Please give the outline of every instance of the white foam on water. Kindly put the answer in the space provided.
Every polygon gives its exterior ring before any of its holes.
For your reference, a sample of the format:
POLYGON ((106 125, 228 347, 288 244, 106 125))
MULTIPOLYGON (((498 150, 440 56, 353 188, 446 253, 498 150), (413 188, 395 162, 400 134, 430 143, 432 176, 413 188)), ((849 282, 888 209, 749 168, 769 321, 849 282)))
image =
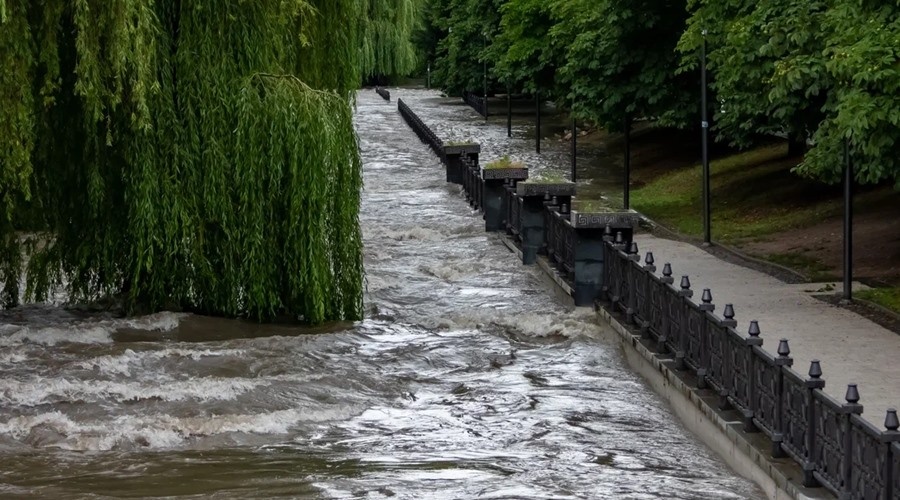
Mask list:
POLYGON ((222 378, 206 377, 187 380, 157 380, 153 382, 130 382, 95 380, 72 380, 64 378, 50 378, 37 377, 24 381, 6 379, 0 381, 0 400, 3 404, 30 407, 45 404, 64 402, 92 402, 112 400, 118 403, 151 399, 167 401, 177 401, 194 400, 200 401, 231 400, 258 387, 270 384, 273 379, 222 378))
POLYGON ((83 369, 95 371, 105 375, 118 375, 131 376, 133 367, 147 361, 156 361, 169 358, 188 358, 195 361, 208 357, 241 356, 245 353, 243 350, 229 349, 216 350, 202 349, 167 348, 162 350, 142 351, 135 351, 127 348, 121 355, 106 355, 78 362, 74 366, 83 369))
POLYGON ((26 361, 30 358, 20 353, 16 352, 5 352, 0 354, 0 366, 7 365, 12 365, 21 363, 26 361))
POLYGON ((6 334, 0 333, 0 346, 11 346, 24 343, 31 343, 52 346, 62 343, 102 344, 112 342, 112 333, 121 328, 128 328, 148 331, 161 332, 170 331, 178 327, 180 321, 187 314, 167 312, 162 312, 135 318, 107 320, 90 320, 68 324, 63 326, 41 327, 19 327, 6 334))
POLYGON ((442 241, 446 239, 446 235, 436 230, 420 226, 417 226, 396 230, 384 228, 377 234, 386 239, 398 241, 442 241))
POLYGON ((432 323, 425 326, 449 330, 466 330, 473 329, 477 330, 499 328, 520 336, 537 338, 555 336, 563 336, 569 338, 575 338, 584 336, 597 338, 601 333, 601 328, 594 317, 589 312, 576 311, 568 314, 550 313, 523 313, 511 314, 501 313, 495 310, 469 310, 463 315, 437 318, 433 318, 432 323))
POLYGON ((38 430, 58 436, 57 438, 28 444, 41 447, 50 447, 76 451, 105 451, 130 446, 163 449, 187 446, 194 439, 230 433, 238 433, 264 435, 279 435, 287 433, 298 424, 305 422, 319 422, 352 417, 359 409, 347 407, 324 409, 294 408, 262 413, 180 417, 164 414, 141 416, 121 416, 109 421, 78 422, 58 410, 41 414, 15 417, 5 422, 0 422, 0 434, 28 442, 31 435, 38 430))

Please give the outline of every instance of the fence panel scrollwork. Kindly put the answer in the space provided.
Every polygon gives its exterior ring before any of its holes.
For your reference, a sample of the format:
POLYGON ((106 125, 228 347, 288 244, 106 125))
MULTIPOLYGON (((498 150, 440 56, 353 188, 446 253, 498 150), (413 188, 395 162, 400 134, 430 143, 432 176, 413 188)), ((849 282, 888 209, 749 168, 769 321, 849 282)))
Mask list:
POLYGON ((809 448, 807 432, 809 428, 808 418, 810 405, 810 392, 802 376, 790 368, 783 368, 783 390, 782 394, 783 422, 783 428, 784 436, 783 447, 788 454, 802 464, 809 462, 811 452, 809 448))
POLYGON ((720 393, 725 391, 727 387, 725 378, 726 348, 725 344, 728 333, 728 326, 722 321, 717 318, 711 318, 707 323, 706 353, 707 365, 706 381, 709 385, 720 393))
POLYGON ((896 442, 891 445, 891 451, 892 459, 889 465, 891 473, 891 482, 892 494, 889 500, 900 500, 900 442, 896 442))
POLYGON ((875 499, 886 499, 895 500, 900 499, 900 482, 897 475, 900 470, 900 462, 897 455, 900 450, 900 443, 890 443, 883 432, 858 415, 851 415, 849 421, 850 445, 851 449, 849 454, 850 482, 848 489, 848 498, 864 500, 875 499), (888 481, 891 475, 893 481, 888 481))
POLYGON ((812 402, 814 419, 813 431, 815 435, 812 453, 812 461, 815 467, 814 476, 821 484, 838 496, 842 496, 848 487, 850 458, 850 421, 849 416, 850 408, 842 404, 819 389, 811 391, 813 395, 812 402))
POLYGON ((751 348, 753 362, 754 390, 751 406, 754 424, 770 438, 775 438, 775 434, 781 432, 778 424, 779 418, 779 403, 781 396, 781 368, 776 362, 776 358, 757 345, 751 348))

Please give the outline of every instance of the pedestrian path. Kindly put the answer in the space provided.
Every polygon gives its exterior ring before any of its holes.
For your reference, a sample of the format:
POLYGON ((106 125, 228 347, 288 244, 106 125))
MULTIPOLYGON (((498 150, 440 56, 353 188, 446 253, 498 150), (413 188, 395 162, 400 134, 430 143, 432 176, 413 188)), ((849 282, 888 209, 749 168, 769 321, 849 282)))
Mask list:
POLYGON ((780 338, 788 338, 795 370, 805 375, 812 359, 820 359, 825 381, 825 392, 843 402, 848 383, 858 383, 865 418, 882 429, 886 409, 900 407, 900 336, 853 312, 827 303, 813 297, 801 287, 784 283, 766 274, 724 261, 691 244, 661 238, 647 234, 635 235, 641 255, 651 251, 660 270, 665 263, 671 263, 676 284, 683 275, 688 275, 697 300, 703 288, 710 288, 717 313, 721 314, 725 304, 733 303, 738 323, 737 331, 746 333, 750 320, 759 320, 765 350, 774 353, 780 338))

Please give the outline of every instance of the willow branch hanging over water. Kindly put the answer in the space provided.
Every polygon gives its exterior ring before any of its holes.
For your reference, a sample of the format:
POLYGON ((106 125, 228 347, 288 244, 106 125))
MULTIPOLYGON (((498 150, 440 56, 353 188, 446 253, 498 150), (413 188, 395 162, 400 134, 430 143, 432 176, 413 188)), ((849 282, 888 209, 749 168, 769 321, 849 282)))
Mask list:
POLYGON ((28 262, 28 299, 44 300, 55 287, 64 286, 73 301, 89 301, 116 295, 131 312, 171 308, 262 319, 285 315, 311 322, 360 317, 362 308, 362 257, 358 219, 361 166, 352 120, 350 93, 361 80, 357 31, 366 10, 354 0, 208 0, 183 3, 179 0, 46 0, 38 7, 28 0, 0 0, 4 17, 0 30, 0 128, 0 274, 7 304, 16 302, 22 261, 17 232, 17 213, 40 213, 39 226, 51 235, 28 262))

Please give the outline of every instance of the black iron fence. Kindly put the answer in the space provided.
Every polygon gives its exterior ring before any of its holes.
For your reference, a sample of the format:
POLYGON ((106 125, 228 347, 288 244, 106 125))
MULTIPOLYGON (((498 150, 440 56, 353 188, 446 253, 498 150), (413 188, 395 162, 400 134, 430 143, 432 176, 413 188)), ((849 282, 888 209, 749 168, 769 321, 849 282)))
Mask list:
POLYGON ((575 261, 575 231, 570 220, 571 213, 566 205, 557 205, 557 200, 553 199, 548 205, 545 213, 547 230, 546 235, 546 247, 548 256, 567 280, 574 281, 575 261))
POLYGON ((463 94, 463 98, 464 102, 474 109, 478 113, 482 116, 486 118, 488 117, 488 109, 486 101, 487 100, 486 96, 479 96, 464 90, 463 94))
POLYGON ((742 415, 745 431, 766 433, 772 444, 772 456, 779 457, 789 456, 803 468, 805 486, 824 486, 840 498, 854 500, 900 500, 900 425, 895 409, 888 410, 884 422, 885 430, 878 429, 860 416, 863 410, 856 384, 849 385, 843 403, 823 392, 825 383, 819 361, 812 361, 806 376, 794 371, 788 341, 781 338, 775 356, 764 350, 758 322, 751 322, 746 337, 735 330, 734 307, 726 304, 721 317, 715 315, 710 289, 704 289, 698 304, 692 301, 691 281, 685 275, 675 287, 670 264, 665 264, 661 276, 656 274, 653 254, 648 252, 641 264, 636 243, 627 244, 608 235, 604 246, 606 269, 604 289, 611 308, 622 313, 660 353, 673 356, 677 368, 696 372, 699 387, 713 390, 718 394, 720 409, 735 409, 742 415))
POLYGON ((415 114, 402 99, 398 99, 398 109, 401 115, 407 123, 422 141, 426 143, 443 161, 444 159, 444 148, 443 141, 415 114))
POLYGON ((376 93, 377 93, 385 100, 390 101, 391 99, 390 92, 380 87, 376 86, 375 89, 376 93))

